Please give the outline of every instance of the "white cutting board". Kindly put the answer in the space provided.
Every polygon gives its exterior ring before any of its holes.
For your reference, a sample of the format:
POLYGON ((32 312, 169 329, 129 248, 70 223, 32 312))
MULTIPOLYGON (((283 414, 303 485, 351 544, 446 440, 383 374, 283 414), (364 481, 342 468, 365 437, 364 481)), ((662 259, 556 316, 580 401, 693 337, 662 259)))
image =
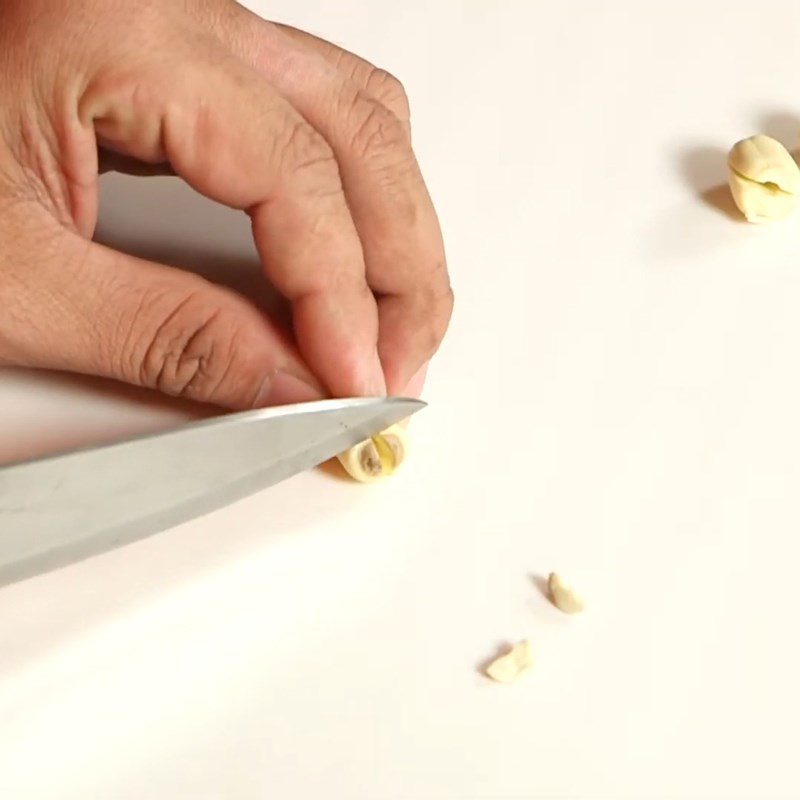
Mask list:
MULTIPOLYGON (((12 800, 250 800, 520 800, 524 798, 799 798, 796 721, 800 714, 797 571, 800 560, 800 380, 800 220, 762 230, 733 220, 726 214, 724 152, 736 139, 762 130, 800 145, 800 6, 786 2, 564 2, 264 0, 252 7, 340 42, 400 76, 412 99, 416 145, 445 229, 457 298, 453 329, 430 377, 427 410, 413 426, 414 457, 397 479, 372 489, 351 485, 319 472, 306 474, 225 510, 124 550, 0 591, 0 797, 12 800), (530 636, 538 663, 529 678, 515 687, 491 685, 476 668, 501 642, 530 636), (562 616, 541 597, 536 578, 556 568, 584 592, 589 607, 579 619, 562 616)), ((192 413, 139 394, 71 380, 1 373, 2 457, 174 424, 192 413)), ((101 229, 113 240, 254 280, 247 222, 167 181, 147 183, 115 176, 105 179, 101 229)))

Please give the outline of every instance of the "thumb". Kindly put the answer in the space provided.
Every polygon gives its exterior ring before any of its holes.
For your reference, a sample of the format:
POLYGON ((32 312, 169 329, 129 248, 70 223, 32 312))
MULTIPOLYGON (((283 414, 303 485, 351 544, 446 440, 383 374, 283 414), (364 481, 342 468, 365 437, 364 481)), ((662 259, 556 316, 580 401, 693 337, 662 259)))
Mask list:
POLYGON ((55 242, 43 247, 41 236, 23 259, 11 259, 11 268, 0 271, 0 307, 13 311, 0 317, 0 363, 73 371, 108 377, 191 399, 237 410, 322 398, 322 389, 281 330, 245 299, 196 275, 120 253, 61 229, 55 242))

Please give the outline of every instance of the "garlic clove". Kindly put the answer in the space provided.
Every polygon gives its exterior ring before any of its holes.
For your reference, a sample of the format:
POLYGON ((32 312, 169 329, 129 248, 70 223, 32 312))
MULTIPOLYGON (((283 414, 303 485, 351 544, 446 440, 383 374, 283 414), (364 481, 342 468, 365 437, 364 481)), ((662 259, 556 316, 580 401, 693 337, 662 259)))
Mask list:
POLYGON ((549 595, 552 602, 556 607, 565 613, 570 614, 575 614, 584 610, 584 603, 581 597, 573 590, 565 584, 559 575, 553 572, 549 575, 548 584, 549 595))
POLYGON ((524 640, 510 647, 509 652, 497 658, 489 664, 485 671, 488 677, 497 682, 504 683, 510 683, 514 681, 533 666, 533 656, 530 641, 524 640))
POLYGON ((735 203, 750 223, 761 224, 786 218, 793 212, 797 204, 796 196, 782 191, 771 184, 762 184, 750 181, 731 171, 729 175, 729 186, 735 203))
POLYGON ((779 141, 763 135, 757 135, 736 143, 728 155, 729 186, 736 205, 750 222, 761 223, 784 218, 794 210, 800 190, 800 169, 792 156, 779 141))
POLYGON ((383 477, 387 477, 393 474, 405 459, 407 448, 407 433, 401 425, 394 425, 384 431, 339 455, 340 462, 351 477, 361 482, 373 482, 383 477))
POLYGON ((787 149, 779 141, 764 135, 756 135, 740 141, 733 146, 728 156, 728 164, 730 168, 748 180, 764 184, 771 183, 789 194, 800 194, 800 169, 787 149))

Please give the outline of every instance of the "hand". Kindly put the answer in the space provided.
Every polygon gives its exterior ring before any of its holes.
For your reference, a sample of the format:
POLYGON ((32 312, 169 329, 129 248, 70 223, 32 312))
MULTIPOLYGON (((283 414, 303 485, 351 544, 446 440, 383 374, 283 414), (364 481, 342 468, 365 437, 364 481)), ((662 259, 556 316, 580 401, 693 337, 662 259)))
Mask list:
POLYGON ((450 318, 452 298, 438 222, 411 146, 408 105, 399 82, 357 57, 305 33, 264 21, 231 0, 0 0, 0 363, 97 374, 228 407, 246 408, 322 397, 406 392, 438 347, 450 318), (246 299, 189 273, 117 252, 90 241, 97 222, 99 165, 107 157, 127 167, 174 172, 202 194, 248 213, 265 275, 291 303, 295 341, 291 341, 246 299))

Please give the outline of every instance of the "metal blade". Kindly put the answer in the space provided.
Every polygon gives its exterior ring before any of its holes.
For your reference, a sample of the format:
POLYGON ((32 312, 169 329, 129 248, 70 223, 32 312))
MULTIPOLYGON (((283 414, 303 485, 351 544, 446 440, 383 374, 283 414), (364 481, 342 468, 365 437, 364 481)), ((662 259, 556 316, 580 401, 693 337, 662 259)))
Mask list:
POLYGON ((324 401, 235 414, 185 426, 174 431, 0 468, 0 586, 45 572, 134 541, 216 509, 312 467, 420 410, 425 404, 415 400, 392 398, 324 401))

